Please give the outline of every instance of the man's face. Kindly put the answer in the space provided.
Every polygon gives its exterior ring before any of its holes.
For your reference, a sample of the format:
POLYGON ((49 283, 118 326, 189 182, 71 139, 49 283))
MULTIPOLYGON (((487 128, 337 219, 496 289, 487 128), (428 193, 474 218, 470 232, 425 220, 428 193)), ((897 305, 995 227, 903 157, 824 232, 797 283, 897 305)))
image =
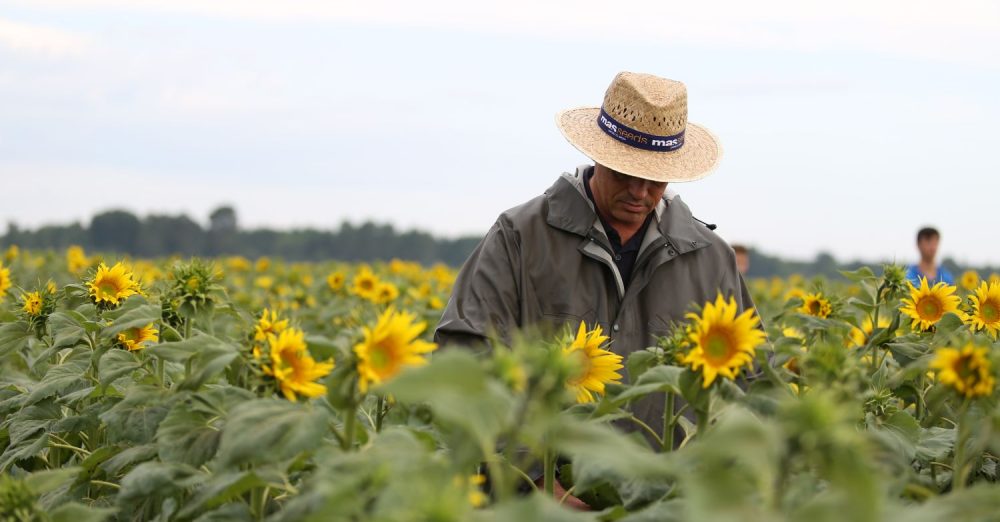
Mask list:
POLYGON ((936 257, 939 241, 939 237, 935 236, 931 236, 929 237, 921 238, 917 244, 922 259, 930 261, 936 257))
POLYGON ((736 261, 737 267, 740 273, 745 275, 749 271, 750 263, 748 252, 741 250, 736 250, 736 261))
POLYGON ((667 186, 667 182, 656 182, 623 174, 596 163, 594 175, 591 179, 591 189, 599 209, 609 221, 630 225, 641 225, 649 213, 653 211, 662 197, 667 186))

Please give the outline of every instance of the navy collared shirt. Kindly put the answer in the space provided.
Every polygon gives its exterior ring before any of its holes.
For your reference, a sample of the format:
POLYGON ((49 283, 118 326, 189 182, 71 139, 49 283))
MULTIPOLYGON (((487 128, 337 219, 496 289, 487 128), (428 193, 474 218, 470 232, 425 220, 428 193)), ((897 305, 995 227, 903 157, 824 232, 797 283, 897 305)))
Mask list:
POLYGON ((640 229, 623 245, 619 234, 604 218, 599 212, 590 187, 590 180, 593 175, 593 169, 589 169, 584 177, 584 185, 588 197, 594 205, 597 214, 607 235, 613 251, 613 258, 624 283, 626 287, 628 286, 646 230, 653 216, 653 212, 650 212, 640 229))

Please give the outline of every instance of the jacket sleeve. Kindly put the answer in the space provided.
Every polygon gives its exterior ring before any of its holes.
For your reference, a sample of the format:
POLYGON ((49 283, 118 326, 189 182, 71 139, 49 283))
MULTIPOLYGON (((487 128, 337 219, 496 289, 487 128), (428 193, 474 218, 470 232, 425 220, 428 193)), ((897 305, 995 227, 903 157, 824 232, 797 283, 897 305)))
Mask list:
POLYGON ((490 337, 497 334, 503 341, 509 341, 511 330, 520 326, 520 243, 508 220, 501 216, 489 231, 464 264, 457 278, 450 298, 434 334, 434 339, 440 346, 453 345, 481 348, 488 345, 490 337))

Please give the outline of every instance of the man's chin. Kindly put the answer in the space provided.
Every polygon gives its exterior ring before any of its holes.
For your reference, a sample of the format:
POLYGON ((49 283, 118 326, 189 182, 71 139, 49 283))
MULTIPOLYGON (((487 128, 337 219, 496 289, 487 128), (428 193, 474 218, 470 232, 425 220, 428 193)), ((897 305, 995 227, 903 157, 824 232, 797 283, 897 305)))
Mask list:
POLYGON ((635 212, 623 209, 615 215, 618 221, 629 224, 634 225, 640 224, 645 221, 649 211, 644 210, 639 212, 635 212))

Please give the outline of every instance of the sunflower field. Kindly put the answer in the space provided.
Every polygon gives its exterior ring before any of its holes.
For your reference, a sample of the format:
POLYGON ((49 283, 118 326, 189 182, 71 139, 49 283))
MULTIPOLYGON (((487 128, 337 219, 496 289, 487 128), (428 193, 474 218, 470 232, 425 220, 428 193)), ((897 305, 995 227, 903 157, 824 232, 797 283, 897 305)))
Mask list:
POLYGON ((964 273, 959 286, 910 284, 899 266, 860 269, 836 280, 794 278, 749 281, 758 310, 739 313, 731 298, 691 304, 691 312, 669 335, 626 357, 616 354, 600 324, 570 324, 557 336, 526 333, 490 349, 435 346, 431 336, 456 275, 455 269, 400 261, 373 264, 301 263, 242 258, 145 260, 92 255, 75 246, 64 252, 9 249, 0 257, 0 521, 491 521, 495 520, 596 521, 876 521, 1000 521, 1000 414, 996 381, 1000 360, 1000 276, 964 273), (635 417, 628 406, 640 400, 664 401, 666 415, 652 424, 635 417))

